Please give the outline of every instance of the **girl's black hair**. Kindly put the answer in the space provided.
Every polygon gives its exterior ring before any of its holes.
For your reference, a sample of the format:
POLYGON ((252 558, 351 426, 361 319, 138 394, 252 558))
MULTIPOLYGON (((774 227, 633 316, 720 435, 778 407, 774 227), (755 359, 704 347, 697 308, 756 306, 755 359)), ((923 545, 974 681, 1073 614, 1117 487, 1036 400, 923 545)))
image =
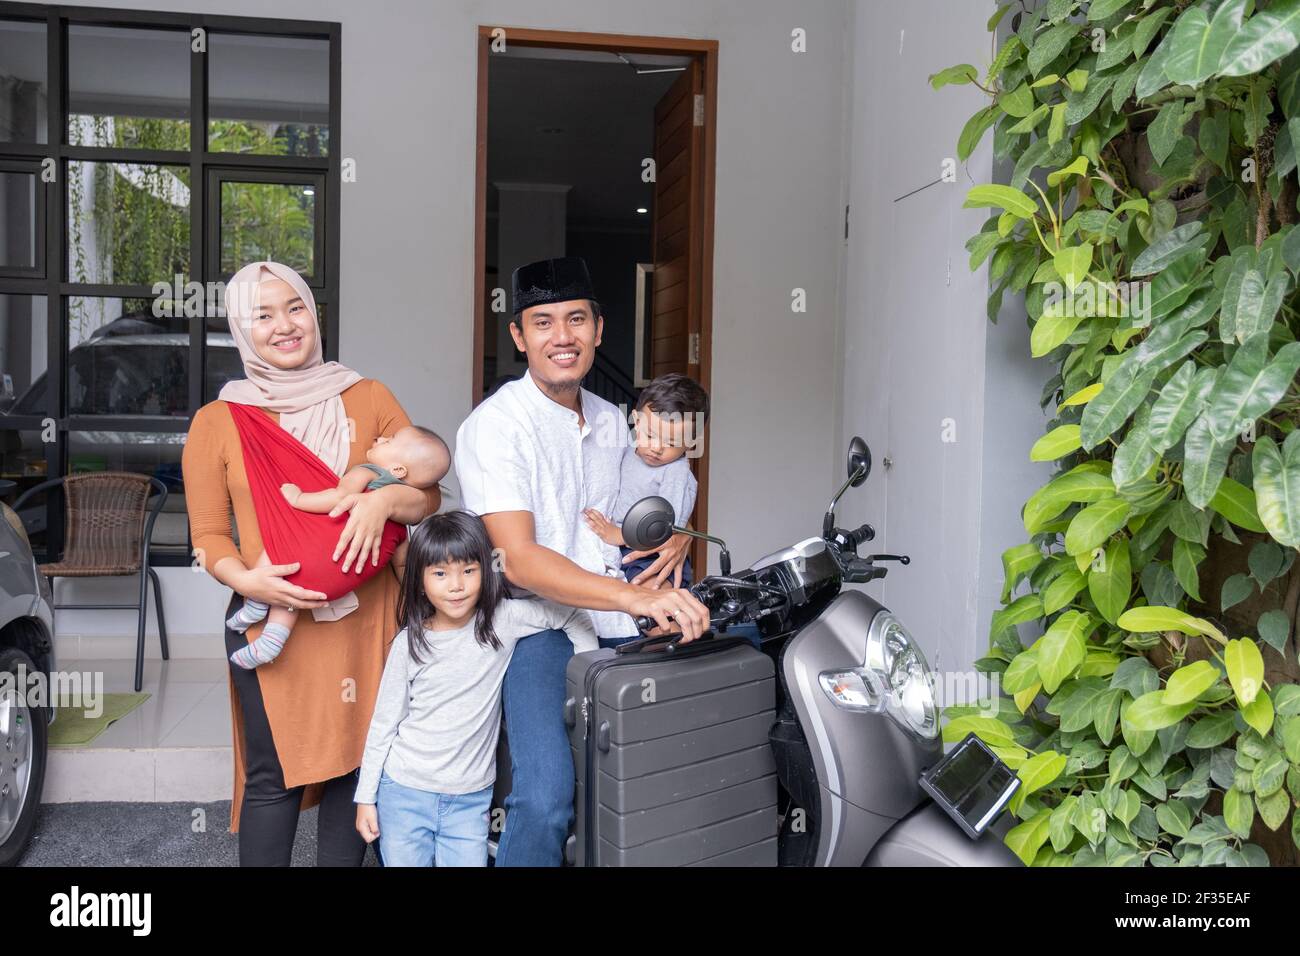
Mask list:
POLYGON ((410 656, 418 662, 424 662, 423 651, 428 649, 424 629, 437 613, 422 585, 426 569, 433 565, 453 563, 477 563, 480 569, 481 583, 476 613, 475 636, 479 643, 496 651, 502 646, 493 628, 493 615, 500 601, 507 596, 504 574, 495 566, 493 551, 485 526, 478 516, 463 510, 431 515, 423 520, 411 534, 404 579, 397 606, 397 625, 407 630, 410 656))

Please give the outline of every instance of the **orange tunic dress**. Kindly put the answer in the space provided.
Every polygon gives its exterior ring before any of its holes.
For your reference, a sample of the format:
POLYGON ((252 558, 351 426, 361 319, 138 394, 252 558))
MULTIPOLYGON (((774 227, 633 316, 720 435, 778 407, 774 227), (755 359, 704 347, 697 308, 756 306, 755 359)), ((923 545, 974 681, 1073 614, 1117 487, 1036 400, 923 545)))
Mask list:
MULTIPOLYGON (((359 767, 388 647, 397 632, 396 611, 399 584, 394 573, 381 571, 355 590, 360 607, 340 620, 316 622, 309 611, 300 612, 291 639, 275 662, 256 671, 286 788, 307 785, 301 806, 305 809, 319 802, 322 783, 359 767)), ((235 555, 251 568, 263 549, 238 433, 226 402, 214 400, 195 414, 182 455, 185 494, 195 556, 208 573, 221 558, 235 555), (231 520, 232 506, 240 541, 236 545, 231 520)), ((390 391, 380 382, 365 378, 340 393, 347 416, 355 425, 347 467, 355 467, 378 436, 390 437, 412 422, 390 391)), ((244 786, 244 739, 242 713, 232 681, 231 688, 234 764, 231 830, 237 833, 244 786)), ((427 490, 428 514, 437 510, 441 494, 437 488, 427 490)), ((261 632, 261 623, 249 629, 250 640, 261 632)), ((277 413, 263 412, 278 421, 277 413)))

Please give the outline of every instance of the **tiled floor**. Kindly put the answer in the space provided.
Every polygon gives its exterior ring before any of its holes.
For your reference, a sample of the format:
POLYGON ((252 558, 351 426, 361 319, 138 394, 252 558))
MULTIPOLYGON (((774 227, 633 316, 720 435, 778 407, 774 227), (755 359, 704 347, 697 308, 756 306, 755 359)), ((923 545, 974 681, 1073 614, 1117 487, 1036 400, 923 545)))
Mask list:
MULTIPOLYGON (((151 695, 140 707, 117 721, 85 748, 51 748, 42 802, 57 803, 84 801, 197 801, 229 798, 232 774, 231 727, 226 660, 175 660, 146 662, 142 689, 151 695)), ((102 688, 106 693, 133 691, 134 662, 130 660, 60 660, 60 671, 102 676, 102 688)))
MULTIPOLYGON (((175 748, 229 746, 231 741, 230 706, 228 692, 228 666, 225 660, 146 661, 142 690, 151 695, 140 707, 114 723, 88 746, 99 749, 134 749, 156 747, 175 748)), ((103 673, 103 689, 109 693, 133 691, 134 660, 74 660, 58 662, 61 672, 103 673)))

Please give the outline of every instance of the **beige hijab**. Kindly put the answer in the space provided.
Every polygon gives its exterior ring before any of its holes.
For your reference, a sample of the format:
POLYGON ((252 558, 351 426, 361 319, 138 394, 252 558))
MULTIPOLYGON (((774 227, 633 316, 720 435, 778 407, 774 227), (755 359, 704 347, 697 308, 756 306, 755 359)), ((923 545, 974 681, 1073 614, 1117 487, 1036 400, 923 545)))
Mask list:
POLYGON ((222 400, 261 407, 280 413, 280 424, 340 476, 346 471, 351 441, 341 392, 363 378, 358 372, 337 362, 324 362, 315 301, 311 291, 296 271, 282 264, 269 261, 252 262, 235 273, 225 290, 225 305, 229 326, 243 362, 246 378, 225 383, 218 397, 222 400), (312 352, 301 365, 293 369, 278 369, 259 355, 251 342, 250 323, 260 300, 260 283, 278 278, 292 287, 317 323, 318 332, 312 352))
MULTIPOLYGON (((347 468, 352 438, 340 392, 363 378, 358 372, 337 362, 324 362, 316 305, 313 294, 296 270, 273 261, 256 261, 245 266, 233 275, 225 290, 225 308, 230 329, 242 359, 246 378, 227 382, 218 394, 220 400, 255 406, 278 412, 280 424, 341 477, 347 468), (260 356, 251 342, 250 325, 259 301, 261 283, 278 278, 292 287, 317 323, 317 335, 312 352, 300 367, 280 370, 260 356)), ((329 605, 312 611, 315 620, 336 620, 359 606, 354 593, 350 592, 329 605)))

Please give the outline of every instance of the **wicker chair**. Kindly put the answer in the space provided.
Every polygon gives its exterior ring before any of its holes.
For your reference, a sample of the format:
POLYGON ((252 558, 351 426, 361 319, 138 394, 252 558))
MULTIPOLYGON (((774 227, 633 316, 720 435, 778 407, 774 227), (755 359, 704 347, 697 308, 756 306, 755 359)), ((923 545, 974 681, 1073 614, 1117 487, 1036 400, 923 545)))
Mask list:
POLYGON ((71 475, 48 480, 28 489, 12 506, 17 512, 27 498, 62 484, 65 497, 65 545, 62 560, 37 566, 48 578, 140 575, 139 601, 131 604, 52 604, 52 609, 136 609, 138 613, 137 647, 134 688, 138 692, 142 687, 148 580, 152 580, 163 661, 170 658, 159 580, 148 559, 153 526, 168 496, 166 486, 157 478, 130 472, 101 472, 71 475), (149 496, 154 489, 159 493, 150 509, 149 496))

